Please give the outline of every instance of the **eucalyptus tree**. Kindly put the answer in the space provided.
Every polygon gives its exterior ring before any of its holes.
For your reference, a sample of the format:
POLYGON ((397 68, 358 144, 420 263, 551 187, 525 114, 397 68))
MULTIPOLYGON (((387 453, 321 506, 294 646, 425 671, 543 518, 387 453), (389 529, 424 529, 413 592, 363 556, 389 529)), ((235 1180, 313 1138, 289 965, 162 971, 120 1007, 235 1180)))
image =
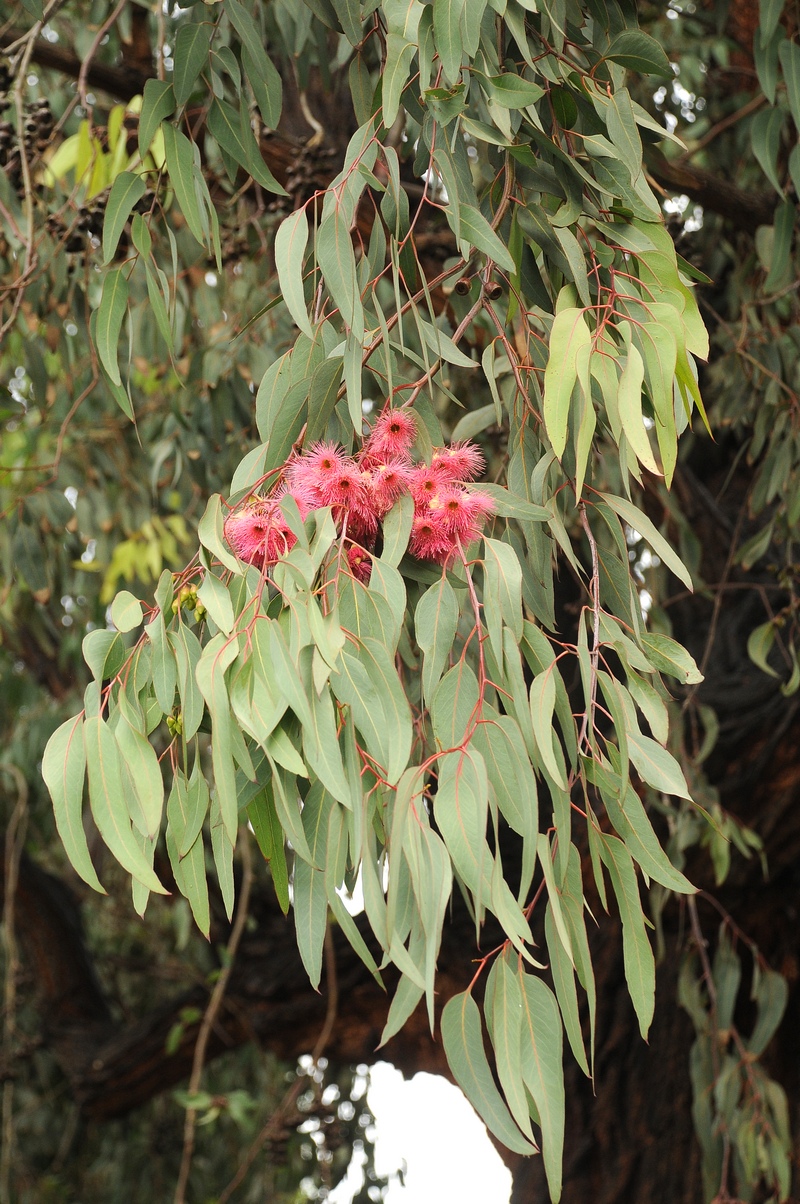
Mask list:
MULTIPOLYGON (((585 1195, 582 1076, 602 1094, 623 1085, 623 1136, 591 1148, 608 1156, 600 1199, 658 1199, 665 1146, 633 1171, 638 1135, 667 1123, 669 1100, 640 1104, 661 959, 660 1028, 700 1152, 668 1166, 673 1198, 787 1198, 791 1189, 786 1074, 761 1059, 786 1010, 791 967, 769 943, 772 888, 753 885, 754 853, 788 870, 795 829, 787 797, 760 828, 753 804, 791 778, 795 760, 774 750, 792 723, 799 682, 792 542, 798 511, 794 238, 800 55, 793 19, 777 2, 731 7, 726 25, 671 4, 665 14, 597 0, 310 0, 153 7, 23 0, 5 44, 0 196, 3 286, 3 647, 11 735, 3 767, 18 792, 6 847, 8 1058, 14 1054, 15 938, 29 944, 58 1017, 53 1047, 86 1115, 118 1115, 192 1069, 178 1199, 189 1181, 195 1120, 230 1108, 199 1088, 215 1024, 237 1045, 254 1033, 278 1052, 368 1061, 376 1038, 407 1065, 425 1027, 437 1038, 453 1075, 516 1168, 515 1199, 585 1195), (119 1035, 90 967, 56 950, 44 876, 20 858, 26 823, 33 846, 50 843, 38 759, 64 852, 85 887, 119 892, 124 871, 143 933, 156 932, 171 906, 229 948, 214 990, 119 1035), (275 1028, 275 981, 248 961, 247 919, 268 881, 275 904, 267 930, 336 1001, 324 1024, 293 970, 283 982, 296 1010, 275 1028), (703 931, 716 907, 723 922, 712 954, 703 931), (168 1039, 168 1070, 141 1072, 168 1039), (364 911, 355 919, 344 899, 359 886, 364 911), (83 1001, 70 1015, 60 973, 83 1001), (762 790, 732 788, 756 767, 762 790)), ((12 1133, 14 1089, 7 1087, 3 1114, 12 1133)))

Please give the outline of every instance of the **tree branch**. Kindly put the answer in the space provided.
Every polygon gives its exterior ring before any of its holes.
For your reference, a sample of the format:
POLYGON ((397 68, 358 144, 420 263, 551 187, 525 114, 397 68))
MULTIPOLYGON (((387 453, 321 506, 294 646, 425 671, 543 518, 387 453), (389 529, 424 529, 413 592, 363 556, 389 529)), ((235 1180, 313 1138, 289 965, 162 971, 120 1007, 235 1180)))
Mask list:
MULTIPOLYGON (((142 93, 147 80, 154 77, 154 72, 132 62, 117 67, 91 61, 85 71, 85 81, 91 87, 100 89, 125 102, 142 93)), ((76 80, 82 73, 84 61, 71 51, 42 39, 36 39, 30 60, 37 65, 54 70, 76 80)), ((10 46, 24 36, 25 31, 13 28, 0 33, 0 50, 10 46)))
POLYGON ((740 229, 753 234, 759 225, 772 225, 777 198, 773 190, 754 192, 742 189, 724 178, 685 162, 670 161, 659 152, 652 150, 647 155, 647 169, 659 183, 673 191, 683 193, 707 209, 720 215, 740 229))

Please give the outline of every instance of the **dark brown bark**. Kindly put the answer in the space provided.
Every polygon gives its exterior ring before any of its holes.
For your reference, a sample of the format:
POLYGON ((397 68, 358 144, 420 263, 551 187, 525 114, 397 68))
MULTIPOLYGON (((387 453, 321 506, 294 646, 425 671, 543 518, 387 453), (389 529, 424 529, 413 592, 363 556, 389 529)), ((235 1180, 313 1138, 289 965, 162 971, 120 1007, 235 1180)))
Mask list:
POLYGON ((684 160, 674 161, 651 149, 647 156, 647 168, 656 181, 671 191, 684 194, 707 209, 723 217, 737 229, 752 233, 761 225, 771 225, 778 199, 772 190, 752 192, 738 187, 731 181, 684 160))

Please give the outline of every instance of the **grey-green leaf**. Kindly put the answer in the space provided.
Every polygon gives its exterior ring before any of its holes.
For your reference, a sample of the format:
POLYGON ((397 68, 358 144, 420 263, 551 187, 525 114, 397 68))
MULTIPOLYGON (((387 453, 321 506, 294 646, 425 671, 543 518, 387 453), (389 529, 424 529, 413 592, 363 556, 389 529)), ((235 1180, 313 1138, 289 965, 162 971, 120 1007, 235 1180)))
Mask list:
POLYGON ((114 256, 123 230, 133 208, 146 191, 146 183, 144 177, 124 170, 115 178, 107 202, 103 227, 103 255, 104 263, 108 263, 114 256))
POLYGON ((97 892, 106 893, 97 876, 91 861, 83 823, 83 792, 86 760, 83 738, 83 719, 80 715, 61 724, 48 741, 42 761, 42 774, 51 796, 57 829, 72 866, 82 879, 97 892))
POLYGON ((535 1154, 535 1147, 525 1139, 515 1124, 508 1109, 495 1085, 484 1050, 479 1009, 469 992, 463 992, 452 997, 445 1006, 441 1020, 442 1039, 449 1066, 457 1082, 490 1131, 509 1149, 521 1154, 535 1154))
POLYGON ((104 283, 102 295, 96 318, 95 337, 99 359, 115 385, 121 385, 121 377, 118 362, 118 347, 121 328, 127 306, 129 291, 127 279, 121 269, 115 269, 107 273, 104 283))

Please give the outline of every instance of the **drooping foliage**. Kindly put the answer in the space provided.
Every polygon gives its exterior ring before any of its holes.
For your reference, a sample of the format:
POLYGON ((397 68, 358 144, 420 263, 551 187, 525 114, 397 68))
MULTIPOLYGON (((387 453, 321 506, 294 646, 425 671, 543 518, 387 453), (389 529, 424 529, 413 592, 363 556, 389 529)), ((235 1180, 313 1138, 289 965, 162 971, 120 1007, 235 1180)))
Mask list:
MULTIPOLYGON (((691 897, 685 849, 707 842, 721 872, 731 839, 748 853, 758 840, 709 802, 701 758, 686 755, 676 692, 703 679, 655 601, 668 572, 691 591, 696 558, 686 530, 679 553, 661 528, 680 511, 670 495, 682 435, 709 425, 698 381, 710 345, 694 285, 708 279, 677 252, 645 154, 683 150, 652 101, 674 78, 662 41, 639 28, 634 5, 586 0, 416 0, 213 3, 157 14, 111 9, 75 37, 89 70, 49 91, 29 71, 36 40, 74 28, 72 9, 49 14, 28 0, 29 26, 11 44, 0 220, 5 241, 4 366, 15 366, 3 443, 10 577, 3 613, 43 647, 68 631, 91 674, 81 702, 67 696, 41 765, 70 863, 89 886, 102 891, 84 830, 86 806, 108 850, 131 877, 135 911, 166 890, 153 866, 160 847, 202 933, 210 932, 209 873, 233 915, 237 842, 256 841, 314 987, 320 983, 326 927, 336 922, 376 978, 390 964, 399 975, 381 1039, 389 1040, 423 999, 457 1080, 495 1136, 512 1152, 542 1152, 552 1199, 559 1199, 565 1110, 563 1054, 593 1074, 596 996, 584 894, 620 912, 627 984, 643 1038, 654 1016, 655 964, 651 933, 670 892, 691 897), (453 890, 465 896, 478 933, 491 916, 503 939, 479 960, 472 984, 436 1011, 436 957, 453 890), (342 899, 359 881, 372 939, 367 940, 342 899), (158 72, 147 71, 135 48, 155 35, 158 72), (331 168, 314 152, 328 140, 342 152, 331 168), (285 129, 301 113, 312 137, 302 142, 285 129), (117 104, 100 107, 99 89, 116 90, 117 104)), ((710 1196, 732 1141, 742 1191, 762 1177, 787 1194, 785 1098, 758 1065, 744 1083, 737 1049, 719 1050, 699 981, 687 965, 683 998, 699 1031, 692 1067, 710 1196)), ((780 22, 780 5, 764 5, 757 64, 767 102, 748 124, 756 162, 781 194, 798 173, 795 150, 783 170, 781 128, 800 119, 799 49, 780 22)), ((751 456, 768 444, 755 510, 787 496, 739 556, 748 564, 795 524, 794 451, 784 411, 757 422, 751 456)), ((795 205, 787 196, 755 239, 769 293, 786 289, 795 205)), ((752 985, 759 1010, 748 1054, 758 1058, 783 1013, 782 979, 768 971, 752 985)), ((786 390, 774 347, 758 367, 768 416, 786 390)), ((772 642, 792 603, 753 631, 750 654, 765 667, 772 642)), ((735 388, 721 404, 712 378, 716 421, 746 421, 735 388)))

